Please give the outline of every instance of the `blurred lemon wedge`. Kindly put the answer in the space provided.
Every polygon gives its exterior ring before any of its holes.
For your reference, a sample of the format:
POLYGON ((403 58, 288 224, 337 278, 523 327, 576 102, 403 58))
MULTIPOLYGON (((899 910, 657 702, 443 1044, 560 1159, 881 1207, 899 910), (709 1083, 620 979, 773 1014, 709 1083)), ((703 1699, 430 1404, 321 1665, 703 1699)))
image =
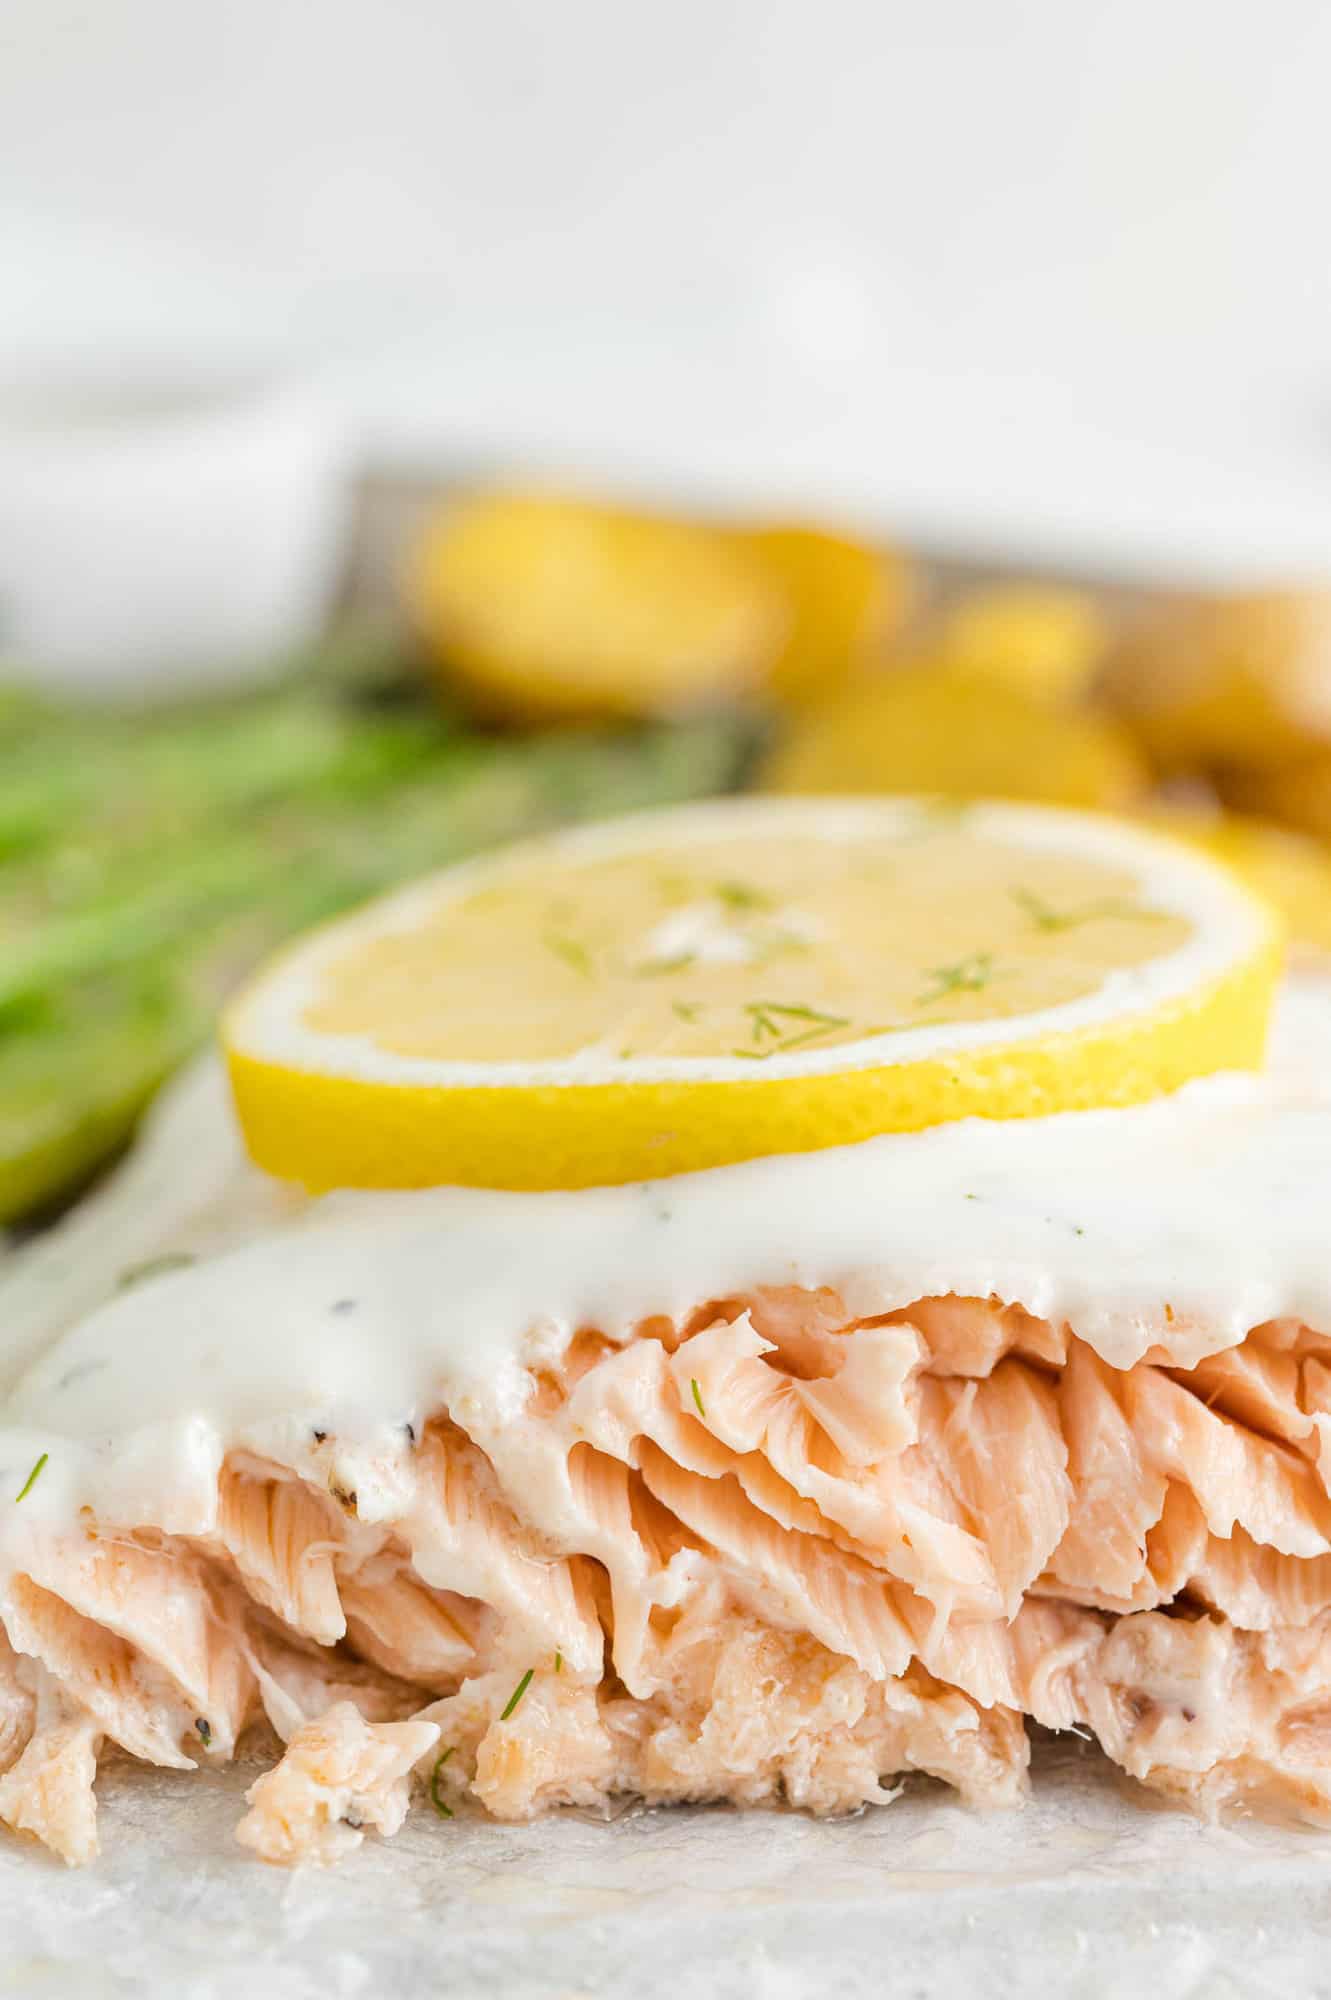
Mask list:
POLYGON ((1033 700, 1062 704, 1086 695, 1110 650, 1110 629, 1094 598, 1084 592, 1053 586, 1010 584, 974 591, 960 600, 941 618, 933 649, 944 667, 994 680, 1033 700))
POLYGON ((1129 736, 1115 720, 1094 713, 1054 708, 985 676, 927 661, 906 663, 866 677, 820 709, 798 717, 770 757, 762 776, 764 788, 781 792, 855 793, 936 792, 956 797, 1025 799, 1047 804, 1110 809, 1131 806, 1147 789, 1147 769, 1129 736))
POLYGON ((412 621, 442 676, 463 690, 484 713, 520 722, 673 715, 725 700, 760 682, 783 639, 788 615, 761 563, 723 530, 565 495, 494 490, 464 498, 437 513, 417 547, 404 584, 412 621))
POLYGON ((797 522, 774 522, 734 530, 735 545, 759 562, 786 608, 785 638, 767 673, 767 687, 780 703, 796 708, 825 698, 882 653, 904 624, 920 588, 914 568, 905 554, 797 522))
POLYGON ((1331 741, 1331 591, 1323 588, 1170 599, 1145 615, 1125 636, 1106 674, 1105 691, 1160 768, 1168 771, 1197 765, 1266 771, 1326 748, 1331 741))
POLYGON ((1146 1100, 1206 1071, 1259 1064, 1281 945, 1274 918, 1229 872, 1179 844, 1110 818, 1009 806, 944 807, 924 801, 748 800, 643 815, 531 842, 443 872, 314 934, 278 959, 232 1005, 223 1032, 239 1115, 252 1156, 272 1174, 310 1186, 411 1187, 450 1182, 513 1188, 570 1188, 676 1173, 760 1155, 812 1150, 974 1115, 1009 1118, 1146 1100))

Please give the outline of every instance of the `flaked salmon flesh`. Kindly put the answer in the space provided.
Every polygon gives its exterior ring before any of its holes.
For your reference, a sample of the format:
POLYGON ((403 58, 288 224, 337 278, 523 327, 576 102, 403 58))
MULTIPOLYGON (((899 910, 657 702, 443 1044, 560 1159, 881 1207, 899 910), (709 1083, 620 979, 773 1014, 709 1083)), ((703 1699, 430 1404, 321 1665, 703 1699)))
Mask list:
POLYGON ((231 1453, 192 1532, 155 1520, 83 1518, 69 1533, 32 1536, 0 1599, 0 1820, 76 1863, 97 1852, 94 1780, 104 1745, 162 1767, 228 1761, 252 1726, 275 1730, 286 1750, 252 1788, 238 1837, 268 1862, 329 1861, 401 1825, 413 1783, 445 1817, 469 1799, 505 1820, 614 1800, 786 1802, 824 1814, 887 1801, 912 1771, 944 1780, 977 1806, 1014 1804, 1027 1788, 1027 1722, 1092 1731, 1109 1756, 1140 1782, 1206 1810, 1271 1801, 1331 1824, 1331 1335, 1291 1320, 1269 1322, 1187 1370, 1160 1354, 1116 1371, 1072 1332, 995 1300, 937 1297, 853 1322, 834 1293, 782 1291, 705 1303, 683 1325, 653 1319, 622 1345, 588 1329, 523 1379, 522 1405, 442 1409, 366 1473, 377 1503, 364 1511, 347 1479, 356 1451, 318 1433, 281 1459, 231 1453))

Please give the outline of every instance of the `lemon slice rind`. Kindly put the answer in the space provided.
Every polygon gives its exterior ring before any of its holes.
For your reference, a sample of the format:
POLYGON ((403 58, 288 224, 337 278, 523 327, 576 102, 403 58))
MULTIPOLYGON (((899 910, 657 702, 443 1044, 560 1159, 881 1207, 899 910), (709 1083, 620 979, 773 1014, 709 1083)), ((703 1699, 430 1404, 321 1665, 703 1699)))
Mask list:
POLYGON ((947 816, 977 837, 1113 862, 1137 875, 1156 910, 1187 923, 1184 943, 1140 965, 1112 972, 1092 993, 1005 1019, 928 1023, 775 1056, 761 1068, 734 1055, 623 1057, 588 1048, 558 1060, 477 1062, 398 1054, 364 1034, 313 1033, 303 1022, 331 967, 381 937, 414 931, 429 914, 531 869, 634 854, 674 856, 757 830, 766 838, 843 842, 910 834, 935 808, 928 800, 737 800, 620 820, 541 839, 444 871, 311 936, 276 961, 232 1006, 223 1031, 238 1113, 252 1155, 269 1172, 310 1186, 413 1187, 451 1182, 514 1188, 577 1187, 678 1173, 776 1152, 802 1152, 972 1116, 1019 1117, 1142 1102, 1215 1070, 1259 1066, 1282 947, 1274 915, 1224 868, 1166 836, 1090 814, 995 803, 973 804, 947 816))

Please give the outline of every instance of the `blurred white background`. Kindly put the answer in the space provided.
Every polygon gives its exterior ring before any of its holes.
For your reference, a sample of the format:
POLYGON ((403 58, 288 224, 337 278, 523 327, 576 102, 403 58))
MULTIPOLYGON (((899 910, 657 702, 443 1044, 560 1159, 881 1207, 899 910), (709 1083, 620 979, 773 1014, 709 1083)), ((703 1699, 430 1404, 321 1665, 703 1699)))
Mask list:
POLYGON ((337 384, 373 460, 453 467, 520 460, 710 495, 805 501, 969 548, 1173 570, 1331 570, 1330 7, 1322 0, 804 0, 681 0, 656 8, 612 0, 8 0, 0 16, 0 367, 43 357, 158 355, 174 377, 188 360, 281 355, 337 384))

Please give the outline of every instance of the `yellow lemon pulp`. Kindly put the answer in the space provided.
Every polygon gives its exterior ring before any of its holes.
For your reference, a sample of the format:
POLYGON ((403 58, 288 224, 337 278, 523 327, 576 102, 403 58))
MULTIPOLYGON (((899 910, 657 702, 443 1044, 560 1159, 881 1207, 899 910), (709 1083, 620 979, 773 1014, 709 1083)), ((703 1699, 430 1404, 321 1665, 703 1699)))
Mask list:
POLYGON ((957 809, 916 801, 747 800, 642 817, 533 843, 447 872, 316 934, 266 971, 231 1008, 224 1034, 239 1114, 252 1154, 267 1170, 310 1186, 418 1186, 450 1181, 506 1187, 573 1187, 685 1171, 769 1153, 802 1151, 972 1115, 1011 1117, 1144 1100, 1206 1071, 1259 1063, 1280 947, 1271 917, 1227 872, 1171 842, 1092 816, 991 805, 957 809))

